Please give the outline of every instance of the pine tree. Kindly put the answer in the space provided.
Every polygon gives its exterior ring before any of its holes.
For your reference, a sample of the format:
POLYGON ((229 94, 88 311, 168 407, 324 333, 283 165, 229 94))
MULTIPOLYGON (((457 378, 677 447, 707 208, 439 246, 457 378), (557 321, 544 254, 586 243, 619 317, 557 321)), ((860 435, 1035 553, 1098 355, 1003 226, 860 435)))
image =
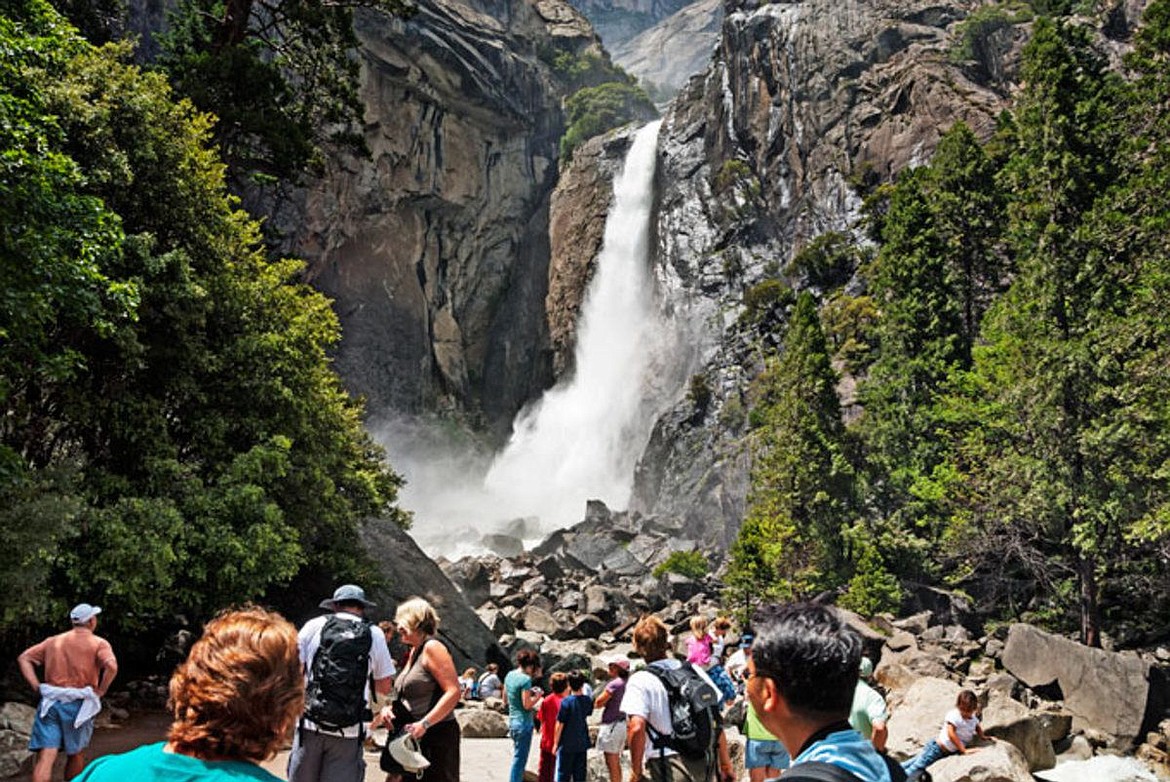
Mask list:
POLYGON ((867 271, 872 293, 881 311, 875 331, 878 355, 860 389, 865 411, 858 428, 866 446, 867 497, 880 522, 871 524, 871 534, 900 573, 922 577, 931 567, 924 551, 941 536, 940 482, 947 480, 945 446, 935 402, 953 373, 969 367, 979 323, 992 298, 1000 289, 1003 267, 999 228, 1003 208, 995 180, 996 165, 964 124, 958 123, 945 134, 930 165, 903 173, 890 193, 880 229, 881 250, 867 271))
POLYGON ((844 455, 844 432, 835 388, 837 379, 832 369, 814 298, 808 292, 797 297, 781 355, 770 360, 755 385, 756 402, 750 417, 757 425, 751 436, 753 459, 748 511, 738 538, 731 551, 727 578, 729 603, 745 607, 761 600, 806 595, 820 588, 837 585, 844 577, 848 561, 841 532, 852 517, 852 471, 844 455))
POLYGON ((972 378, 963 387, 978 396, 966 402, 968 411, 978 411, 965 435, 958 462, 964 477, 959 504, 970 517, 972 541, 965 549, 979 571, 1013 562, 1023 576, 1042 587, 1050 600, 1071 582, 1077 586, 1082 641, 1099 643, 1100 580, 1107 560, 1120 552, 1126 513, 1115 504, 1126 494, 1126 480, 1115 473, 1108 448, 1102 448, 1115 407, 1109 387, 1118 381, 1109 351, 1102 351, 1101 329, 1118 303, 1117 271, 1105 255, 1092 251, 1083 228, 1089 214, 1113 177, 1112 85, 1082 30, 1040 19, 1025 50, 1022 76, 1027 86, 1016 107, 1015 147, 1002 179, 1010 191, 1009 237, 1019 271, 1010 289, 991 310, 983 328, 987 346, 976 349, 972 378))

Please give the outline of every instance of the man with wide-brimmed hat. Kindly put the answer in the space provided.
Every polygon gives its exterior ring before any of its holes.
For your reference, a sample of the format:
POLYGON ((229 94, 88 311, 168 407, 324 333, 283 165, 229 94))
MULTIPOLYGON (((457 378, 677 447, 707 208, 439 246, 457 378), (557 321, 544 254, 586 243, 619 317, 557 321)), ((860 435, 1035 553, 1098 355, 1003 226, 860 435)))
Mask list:
POLYGON ((395 669, 383 631, 374 632, 365 620, 365 610, 377 604, 367 600, 363 588, 348 583, 337 588, 332 597, 321 602, 320 607, 332 613, 308 621, 299 633, 299 651, 306 675, 306 709, 298 725, 289 760, 288 774, 290 782, 360 782, 364 777, 363 740, 370 696, 366 682, 371 679, 378 694, 385 695, 391 691, 395 669))
POLYGON ((32 778, 36 782, 49 782, 56 757, 63 748, 66 754, 64 780, 70 780, 84 770, 85 752, 92 737, 95 717, 101 708, 101 700, 118 672, 117 662, 109 642, 94 635, 101 608, 82 602, 70 611, 71 630, 51 637, 25 650, 18 658, 19 668, 24 678, 40 697, 29 746, 37 755, 32 778), (43 668, 44 681, 38 677, 37 668, 43 668))

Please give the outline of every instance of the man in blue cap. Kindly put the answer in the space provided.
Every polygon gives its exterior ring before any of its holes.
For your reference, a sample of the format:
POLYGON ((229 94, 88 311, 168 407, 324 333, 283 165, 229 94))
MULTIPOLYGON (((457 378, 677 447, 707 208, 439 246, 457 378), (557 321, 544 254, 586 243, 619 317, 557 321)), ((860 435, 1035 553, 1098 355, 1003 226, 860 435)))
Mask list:
POLYGON ((289 759, 288 775, 290 782, 361 782, 364 778, 363 742, 369 698, 366 682, 372 678, 377 694, 384 695, 391 691, 395 669, 383 631, 373 632, 365 617, 365 610, 377 605, 367 599, 361 586, 347 584, 337 588, 332 596, 319 605, 332 613, 309 620, 299 632, 299 654, 306 673, 305 711, 298 725, 289 759))
POLYGON ((49 782, 55 760, 61 749, 66 753, 64 780, 69 780, 81 773, 85 764, 85 751, 92 737, 95 717, 101 708, 101 700, 118 672, 117 662, 109 642, 94 635, 101 608, 82 602, 70 611, 71 630, 51 637, 25 650, 17 660, 23 677, 40 697, 29 746, 37 755, 32 777, 33 782, 49 782), (38 677, 37 668, 43 668, 43 681, 38 677))

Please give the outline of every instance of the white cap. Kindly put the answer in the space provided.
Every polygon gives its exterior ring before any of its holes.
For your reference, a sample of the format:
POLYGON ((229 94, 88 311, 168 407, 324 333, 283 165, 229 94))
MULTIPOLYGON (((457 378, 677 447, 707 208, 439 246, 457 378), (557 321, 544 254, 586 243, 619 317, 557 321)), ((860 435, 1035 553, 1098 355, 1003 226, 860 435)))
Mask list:
POLYGON ((103 610, 99 607, 91 605, 87 603, 80 603, 73 608, 70 613, 70 619, 73 624, 84 624, 97 615, 103 610))

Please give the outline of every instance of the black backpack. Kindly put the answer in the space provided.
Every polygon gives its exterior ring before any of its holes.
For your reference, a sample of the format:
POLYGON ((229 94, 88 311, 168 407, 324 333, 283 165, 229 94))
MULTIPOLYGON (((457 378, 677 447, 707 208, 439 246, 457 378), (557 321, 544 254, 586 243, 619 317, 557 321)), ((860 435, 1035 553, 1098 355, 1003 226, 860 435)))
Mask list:
MULTIPOLYGON (((782 776, 785 782, 844 782, 866 782, 854 774, 838 766, 828 763, 812 761, 791 766, 782 776)), ((931 782, 931 775, 923 769, 908 778, 901 766, 890 757, 882 755, 893 782, 931 782)))
POLYGON ((720 727, 718 707, 721 697, 720 693, 700 676, 690 663, 686 662, 676 669, 667 670, 655 665, 648 665, 645 669, 657 677, 667 692, 671 720, 671 733, 667 735, 660 734, 647 723, 648 731, 657 748, 668 747, 683 756, 694 759, 710 757, 720 727))
POLYGON ((330 616, 321 629, 319 645, 312 661, 305 693, 305 715, 319 726, 328 730, 338 730, 361 722, 369 713, 365 692, 372 641, 372 633, 369 623, 330 616))

